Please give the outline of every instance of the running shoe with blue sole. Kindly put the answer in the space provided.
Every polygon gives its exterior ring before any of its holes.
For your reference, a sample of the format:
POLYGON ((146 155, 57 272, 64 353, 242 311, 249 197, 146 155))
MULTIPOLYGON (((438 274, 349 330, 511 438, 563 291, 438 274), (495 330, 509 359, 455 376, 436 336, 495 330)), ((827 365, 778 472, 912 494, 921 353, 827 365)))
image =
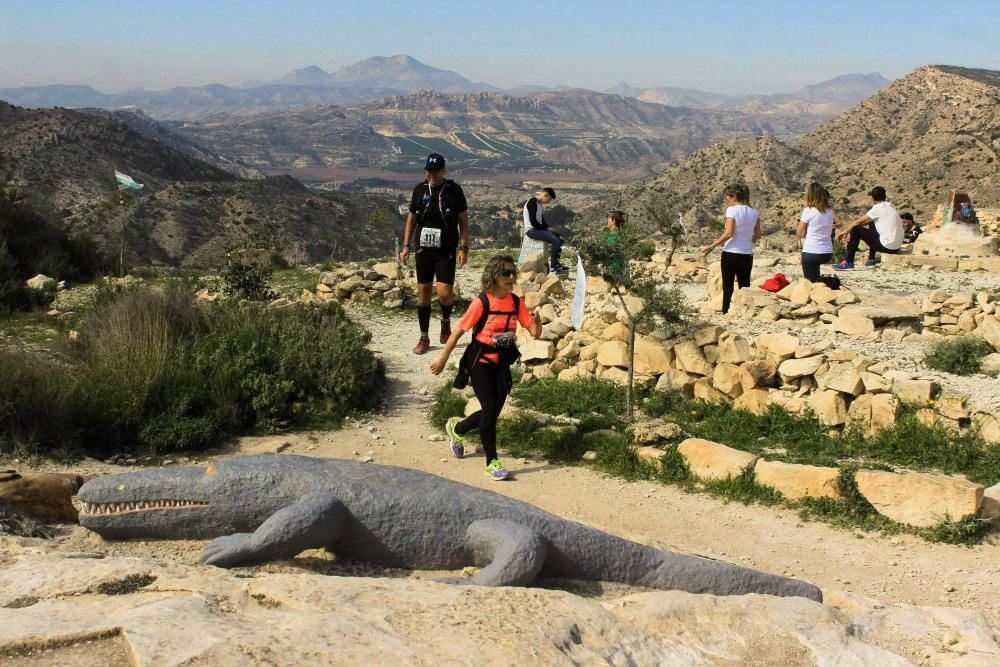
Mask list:
POLYGON ((485 473, 486 475, 495 481, 501 481, 507 479, 509 473, 505 468, 503 464, 499 459, 495 459, 490 464, 486 466, 485 473))
POLYGON ((455 458, 462 459, 464 456, 464 437, 455 432, 455 428, 459 421, 458 419, 451 419, 446 424, 445 429, 449 439, 451 452, 455 458))

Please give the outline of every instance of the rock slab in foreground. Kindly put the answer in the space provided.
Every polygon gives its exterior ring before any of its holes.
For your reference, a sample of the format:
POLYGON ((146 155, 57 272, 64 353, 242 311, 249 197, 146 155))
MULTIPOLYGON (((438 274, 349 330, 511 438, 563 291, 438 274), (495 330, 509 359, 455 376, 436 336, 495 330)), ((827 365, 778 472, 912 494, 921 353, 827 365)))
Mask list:
POLYGON ((747 468, 754 465, 757 460, 755 455, 728 447, 721 444, 698 438, 690 438, 678 444, 678 450, 684 458, 689 467, 692 474, 703 480, 720 480, 729 477, 737 477, 747 468))
MULTIPOLYGON (((135 662, 121 654, 122 665, 366 664, 507 665, 513 664, 756 665, 847 665, 896 667, 924 658, 928 645, 937 648, 935 664, 995 664, 1000 657, 996 628, 979 611, 925 607, 886 607, 877 602, 838 609, 801 598, 781 598, 759 595, 719 597, 670 591, 639 593, 599 600, 556 590, 451 586, 412 579, 325 576, 305 570, 293 573, 253 572, 249 579, 224 570, 133 558, 67 559, 55 554, 21 553, 0 568, 0 657, 26 646, 53 647, 46 655, 55 661, 66 656, 58 641, 71 636, 86 637, 109 631, 118 636, 135 662), (147 585, 118 596, 95 593, 98 583, 146 574, 147 585), (16 609, 7 605, 30 597, 38 601, 16 609)), ((109 665, 91 652, 73 665, 109 665)))

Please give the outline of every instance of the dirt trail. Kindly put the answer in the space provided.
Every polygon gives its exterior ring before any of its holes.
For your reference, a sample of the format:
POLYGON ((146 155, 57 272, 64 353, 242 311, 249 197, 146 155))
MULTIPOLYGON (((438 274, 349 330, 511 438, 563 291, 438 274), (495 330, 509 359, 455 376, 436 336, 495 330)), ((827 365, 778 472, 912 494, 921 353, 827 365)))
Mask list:
POLYGON ((887 537, 836 529, 824 523, 802 522, 792 510, 725 503, 703 494, 689 494, 675 488, 651 482, 627 482, 581 467, 552 465, 543 459, 505 458, 506 466, 516 474, 512 481, 496 483, 483 476, 484 463, 479 454, 460 460, 450 457, 446 442, 428 439, 438 435, 427 419, 434 389, 442 382, 426 369, 439 348, 422 357, 412 354, 415 324, 398 316, 360 312, 355 315, 373 332, 373 347, 388 364, 392 396, 383 415, 335 432, 304 433, 270 438, 245 438, 238 443, 240 452, 266 452, 288 443, 285 453, 344 458, 372 457, 375 463, 407 466, 499 492, 534 504, 548 511, 644 543, 712 557, 809 580, 825 588, 852 591, 889 602, 970 607, 986 610, 994 618, 1000 618, 1000 545, 988 544, 971 548, 933 544, 912 536, 887 537))

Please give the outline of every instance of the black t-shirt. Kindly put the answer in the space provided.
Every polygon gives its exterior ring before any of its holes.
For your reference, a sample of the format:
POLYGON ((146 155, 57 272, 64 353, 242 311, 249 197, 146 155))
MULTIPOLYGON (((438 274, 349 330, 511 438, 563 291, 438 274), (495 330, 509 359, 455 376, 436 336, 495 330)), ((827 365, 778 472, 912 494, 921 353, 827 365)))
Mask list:
POLYGON ((442 249, 453 250, 457 247, 459 239, 458 226, 458 216, 469 209, 462 187, 453 181, 446 181, 439 187, 430 188, 426 182, 419 183, 413 190, 409 211, 417 216, 418 237, 417 242, 419 247, 419 228, 426 227, 442 229, 442 249), (444 201, 440 203, 441 191, 446 190, 444 201))

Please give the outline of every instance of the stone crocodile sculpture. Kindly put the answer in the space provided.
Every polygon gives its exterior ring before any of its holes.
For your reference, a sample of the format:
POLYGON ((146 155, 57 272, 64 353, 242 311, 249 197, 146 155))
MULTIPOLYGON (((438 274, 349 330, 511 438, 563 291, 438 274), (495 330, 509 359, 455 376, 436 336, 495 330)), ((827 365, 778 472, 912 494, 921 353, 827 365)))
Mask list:
POLYGON ((79 491, 81 524, 106 538, 212 539, 199 558, 203 564, 231 567, 293 557, 306 549, 326 548, 337 554, 391 567, 449 571, 471 565, 482 567, 467 583, 491 586, 530 584, 537 576, 616 582, 646 587, 722 595, 754 593, 822 599, 820 588, 808 583, 705 558, 660 551, 561 518, 509 497, 410 469, 330 459, 280 455, 229 458, 202 466, 160 468, 101 477, 87 482, 79 491))

